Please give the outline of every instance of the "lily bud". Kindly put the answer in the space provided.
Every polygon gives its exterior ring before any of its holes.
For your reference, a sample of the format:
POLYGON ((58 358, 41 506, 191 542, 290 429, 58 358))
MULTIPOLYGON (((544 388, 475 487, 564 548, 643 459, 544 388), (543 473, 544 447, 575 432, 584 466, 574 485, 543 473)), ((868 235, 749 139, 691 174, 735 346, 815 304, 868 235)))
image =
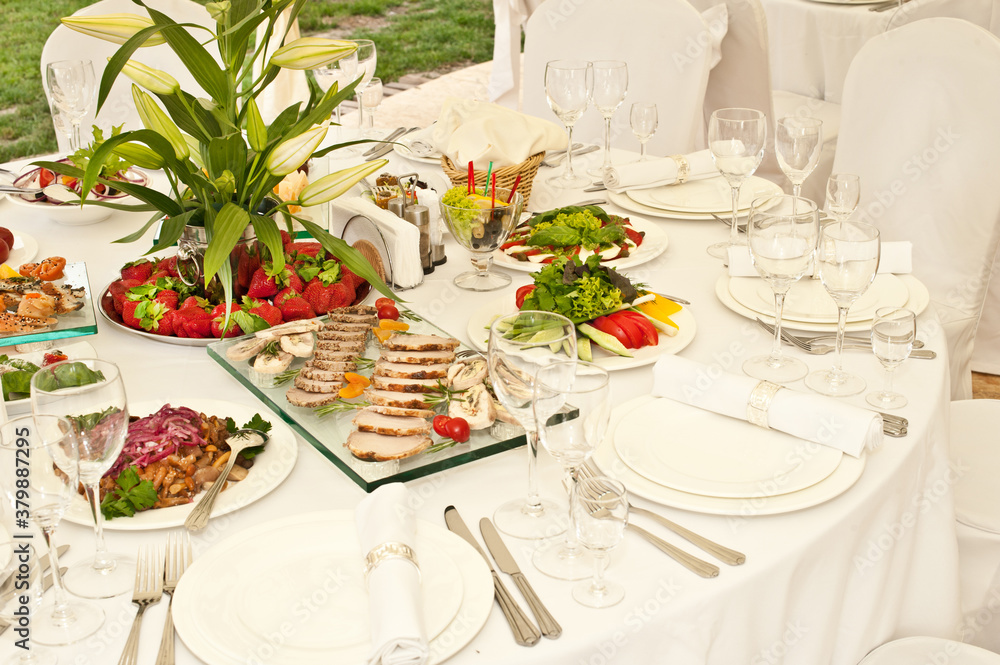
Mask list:
POLYGON ((252 97, 248 99, 246 107, 247 111, 246 116, 247 134, 250 145, 254 151, 261 152, 266 146, 268 142, 268 134, 267 129, 259 110, 259 109, 252 97))
POLYGON ((225 23, 226 19, 231 8, 231 4, 230 0, 225 0, 221 2, 211 2, 206 4, 205 7, 212 19, 219 23, 225 23))
POLYGON ((363 163, 357 166, 342 170, 323 177, 310 184, 303 189, 299 197, 300 203, 304 206, 312 206, 333 200, 346 192, 363 178, 378 171, 387 164, 388 160, 382 159, 363 163))
POLYGON ((168 73, 161 70, 154 69, 134 60, 128 60, 121 71, 133 81, 147 90, 156 94, 165 95, 174 94, 180 90, 179 82, 168 73))
POLYGON ((215 179, 214 184, 221 197, 225 199, 230 197, 235 193, 236 187, 236 182, 234 174, 230 170, 226 169, 219 177, 215 179))
POLYGON ((327 65, 353 53, 357 48, 356 43, 344 40, 334 40, 323 38, 299 38, 279 48, 270 58, 269 65, 275 65, 286 69, 307 70, 327 65))
POLYGON ((169 116, 159 107, 155 100, 136 85, 132 85, 133 100, 144 127, 160 134, 170 143, 174 150, 176 157, 180 160, 186 159, 190 154, 188 145, 179 129, 169 116))
POLYGON ((284 176, 295 171, 306 162, 324 139, 328 130, 328 126, 324 124, 315 126, 300 135, 285 141, 277 146, 268 157, 266 167, 271 174, 279 176, 284 176))
POLYGON ((114 148, 113 153, 132 163, 141 168, 155 170, 160 169, 164 165, 165 161, 160 155, 145 145, 137 143, 123 143, 114 148))
MULTIPOLYGON (((123 44, 139 31, 155 25, 150 18, 128 13, 88 16, 73 16, 62 18, 61 22, 69 28, 81 33, 102 39, 117 44, 123 44)), ((148 38, 141 46, 148 47, 164 44, 165 40, 161 33, 156 33, 148 38)))

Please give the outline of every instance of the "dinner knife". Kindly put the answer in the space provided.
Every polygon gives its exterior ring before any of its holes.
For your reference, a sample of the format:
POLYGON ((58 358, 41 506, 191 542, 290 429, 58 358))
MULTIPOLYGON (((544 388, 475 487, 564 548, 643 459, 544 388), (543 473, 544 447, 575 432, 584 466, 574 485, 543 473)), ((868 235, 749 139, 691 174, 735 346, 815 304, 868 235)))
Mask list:
MULTIPOLYGON (((44 593, 50 589, 53 584, 52 574, 50 573, 43 578, 42 591, 44 593)), ((0 618, 0 636, 10 627, 10 623, 0 618)), ((68 569, 67 567, 60 567, 59 571, 60 575, 64 575, 68 569)))
POLYGON ((487 547, 502 572, 511 575, 537 620, 543 636, 554 639, 560 636, 562 631, 561 627, 540 600, 533 588, 521 571, 492 522, 487 518, 482 518, 480 522, 480 529, 487 547))
POLYGON ((384 143, 393 140, 402 134, 407 129, 404 127, 398 127, 383 139, 373 145, 373 147, 363 153, 362 156, 367 157, 374 155, 377 152, 384 147, 384 143))
POLYGON ((525 646, 532 646, 540 640, 540 633, 513 598, 500 579, 489 558, 482 549, 454 506, 447 506, 444 512, 445 521, 449 529, 467 541, 483 558, 490 569, 494 581, 495 597, 501 608, 509 624, 518 644, 525 646))
MULTIPOLYGON (((16 594, 15 583, 15 576, 11 574, 0 586, 0 607, 8 601, 16 594)), ((43 573, 48 570, 50 566, 47 552, 41 559, 39 563, 39 571, 43 573)), ((70 546, 68 544, 57 547, 57 557, 63 556, 68 550, 70 546)))
POLYGON ((365 161, 371 161, 382 157, 394 149, 394 145, 393 140, 400 138, 405 135, 415 131, 420 128, 414 127, 412 128, 406 129, 398 135, 389 137, 383 141, 383 144, 379 144, 372 155, 367 157, 365 161))

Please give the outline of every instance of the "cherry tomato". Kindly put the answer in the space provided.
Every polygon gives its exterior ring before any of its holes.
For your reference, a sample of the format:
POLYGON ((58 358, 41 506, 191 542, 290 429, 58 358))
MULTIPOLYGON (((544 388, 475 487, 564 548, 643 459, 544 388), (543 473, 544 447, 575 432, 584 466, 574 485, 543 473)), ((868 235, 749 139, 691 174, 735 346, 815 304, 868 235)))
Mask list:
POLYGON ((446 428, 447 423, 452 419, 446 415, 438 415, 433 418, 432 423, 433 429, 439 436, 444 437, 450 436, 446 428))
POLYGON ((55 174, 51 171, 44 168, 40 168, 38 176, 38 185, 41 189, 51 184, 55 181, 55 174))
POLYGON ((379 319, 385 319, 398 320, 400 316, 399 310, 394 305, 384 305, 380 307, 379 306, 377 314, 379 319))
POLYGON ((528 295, 532 293, 535 289, 535 284, 523 286, 517 289, 516 294, 516 299, 515 303, 517 308, 520 309, 528 295))
POLYGON ((380 308, 384 306, 395 306, 395 301, 389 298, 385 297, 379 297, 375 302, 375 307, 380 308))
POLYGON ((443 426, 449 436, 455 441, 460 443, 468 441, 470 436, 470 427, 467 421, 463 418, 459 417, 449 419, 443 426))

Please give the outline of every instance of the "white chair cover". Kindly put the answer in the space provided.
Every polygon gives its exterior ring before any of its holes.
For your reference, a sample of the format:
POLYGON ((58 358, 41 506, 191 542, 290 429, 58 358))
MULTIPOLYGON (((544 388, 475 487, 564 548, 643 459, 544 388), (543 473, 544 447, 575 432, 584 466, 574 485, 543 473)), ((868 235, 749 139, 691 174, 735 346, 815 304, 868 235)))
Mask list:
MULTIPOLYGON (((705 147, 702 110, 712 54, 710 44, 709 29, 696 11, 686 0, 592 0, 574 3, 563 0, 545 0, 530 17, 527 24, 524 57, 523 109, 525 113, 549 119, 555 118, 546 101, 544 86, 544 72, 547 61, 562 59, 603 60, 625 60, 629 70, 629 90, 626 100, 614 117, 612 128, 612 145, 635 150, 638 144, 629 127, 628 110, 633 102, 646 100, 657 104, 659 126, 656 134, 647 145, 650 154, 661 156, 686 153, 705 147)), ((603 119, 595 109, 589 109, 575 127, 574 141, 603 143, 603 119)))
POLYGON ((971 397, 970 364, 976 328, 986 295, 988 277, 1000 239, 1000 189, 989 166, 1000 151, 1000 126, 995 121, 996 108, 1000 108, 1000 40, 984 29, 959 19, 933 18, 907 25, 870 40, 854 59, 845 82, 842 122, 834 171, 859 174, 863 193, 856 217, 879 226, 884 240, 912 240, 914 273, 927 287, 948 338, 953 400, 971 397))
POLYGON ((494 39, 493 62, 488 89, 489 101, 516 110, 520 109, 521 69, 521 41, 522 29, 528 18, 543 0, 493 0, 495 27, 494 39))
POLYGON ((972 361, 972 371, 996 375, 1000 375, 1000 281, 998 265, 995 261, 983 311, 977 331, 972 361))
MULTIPOLYGON (((118 49, 119 45, 76 32, 60 24, 45 42, 41 57, 41 69, 43 81, 47 63, 68 59, 91 59, 98 86, 108 60, 118 49)), ((108 135, 112 126, 125 123, 125 130, 143 129, 132 99, 131 90, 132 81, 120 74, 96 119, 92 113, 82 120, 82 140, 85 145, 91 141, 91 126, 96 123, 108 135)), ((167 44, 138 49, 132 58, 147 65, 167 72, 177 79, 182 89, 195 96, 205 96, 204 92, 167 44)), ((204 26, 214 31, 215 24, 203 6, 189 0, 147 0, 146 5, 166 14, 179 23, 193 23, 204 26)), ((78 11, 73 15, 98 15, 120 13, 129 13, 147 16, 144 9, 129 0, 101 0, 78 11)), ((69 146, 68 138, 57 130, 59 152, 68 152, 69 146)), ((202 43, 211 37, 209 33, 191 28, 186 29, 202 43)), ((205 47, 217 58, 218 52, 213 43, 205 47)))

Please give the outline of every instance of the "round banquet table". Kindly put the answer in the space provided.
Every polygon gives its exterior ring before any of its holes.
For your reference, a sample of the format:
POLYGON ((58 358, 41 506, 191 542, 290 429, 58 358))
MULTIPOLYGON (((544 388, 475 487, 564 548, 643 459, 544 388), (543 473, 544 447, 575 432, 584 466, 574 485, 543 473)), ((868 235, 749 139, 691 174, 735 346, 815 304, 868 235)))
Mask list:
MULTIPOLYGON (((955 471, 948 468, 947 446, 949 390, 945 340, 930 309, 919 318, 920 338, 940 354, 936 360, 904 362, 897 379, 910 404, 899 412, 910 420, 908 437, 890 438, 870 456, 859 482, 835 499, 807 510, 771 516, 755 516, 751 501, 742 515, 724 517, 699 514, 634 500, 710 538, 747 554, 745 566, 723 568, 718 579, 700 579, 632 533, 613 554, 609 575, 625 585, 626 600, 611 609, 589 610, 572 601, 569 583, 544 577, 530 564, 531 542, 505 538, 517 561, 565 632, 528 649, 516 645, 497 605, 479 634, 454 636, 470 642, 451 663, 574 663, 596 665, 612 662, 732 665, 736 663, 853 664, 884 641, 913 634, 952 637, 959 621, 957 558, 951 487, 955 471)), ((697 321, 697 336, 680 355, 713 365, 714 370, 738 372, 745 357, 768 350, 771 339, 748 320, 723 307, 713 292, 723 267, 705 253, 706 246, 727 236, 718 222, 656 220, 669 237, 669 248, 658 259, 628 271, 653 289, 686 298, 697 321)), ((171 400, 181 396, 225 399, 263 409, 257 399, 198 348, 170 346, 123 333, 100 319, 98 335, 88 338, 101 357, 120 364, 130 400, 171 400)), ((215 518, 193 541, 196 558, 217 543, 256 524, 313 511, 355 507, 365 493, 301 438, 299 456, 291 475, 274 492, 236 512, 215 518)), ((526 452, 519 448, 406 483, 414 495, 419 518, 443 525, 443 508, 454 503, 470 526, 525 490, 526 452)), ((114 278, 122 264, 141 255, 152 243, 111 244, 143 223, 146 214, 116 212, 108 221, 81 227, 61 226, 4 202, 0 206, 3 224, 39 239, 41 256, 56 255, 87 262, 92 290, 100 290, 114 278)), ((468 267, 467 255, 448 239, 448 262, 426 277, 422 285, 401 294, 415 310, 465 341, 468 313, 497 294, 476 294, 456 289, 451 277, 468 267)), ((105 627, 82 643, 56 649, 61 663, 102 665, 118 662, 135 610, 128 594, 100 602, 108 618, 105 627)), ((653 368, 647 366, 613 373, 613 400, 618 404, 650 392, 653 368)), ((69 566, 93 554, 93 529, 64 522, 57 532, 57 542, 73 546, 61 561, 69 566)), ((166 600, 147 610, 140 641, 140 662, 153 662, 159 644, 166 600)), ((164 545, 166 531, 126 532, 106 531, 111 551, 135 554, 141 544, 164 545)), ((537 210, 594 197, 580 192, 552 192, 543 183, 551 170, 541 169, 529 207, 537 210)), ((875 386, 883 376, 873 355, 849 351, 845 364, 875 386)), ((560 497, 560 469, 543 453, 540 458, 542 493, 560 497)), ((391 156, 393 171, 431 173, 438 168, 391 156)), ((178 639, 177 664, 188 665, 202 662, 178 639)), ((711 558, 658 526, 655 533, 707 559, 711 558)), ((813 370, 829 365, 831 356, 802 356, 813 370)), ((13 630, 0 637, 0 656, 12 653, 13 630)), ((516 272, 505 294, 530 281, 527 273, 516 272)), ((647 424, 650 436, 670 424, 652 418, 647 424)), ((847 400, 863 406, 863 395, 847 400)))

